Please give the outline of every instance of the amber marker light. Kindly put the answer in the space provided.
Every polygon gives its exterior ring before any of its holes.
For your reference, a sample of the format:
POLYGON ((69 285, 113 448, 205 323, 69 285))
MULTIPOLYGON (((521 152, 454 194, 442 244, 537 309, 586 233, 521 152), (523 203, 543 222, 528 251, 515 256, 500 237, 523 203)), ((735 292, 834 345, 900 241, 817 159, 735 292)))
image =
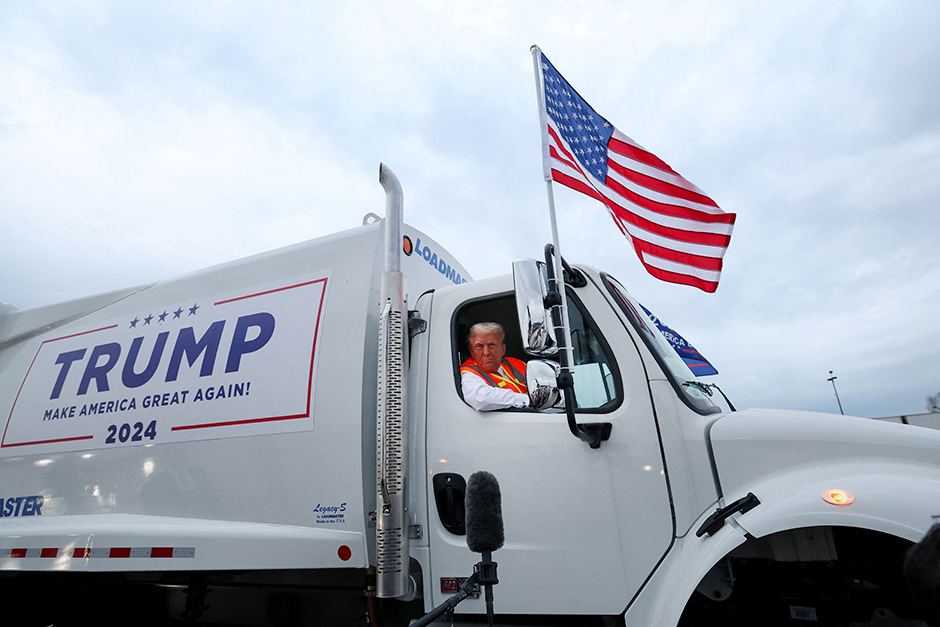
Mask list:
POLYGON ((834 489, 823 492, 822 496, 823 500, 831 504, 839 506, 844 506, 849 505, 855 502, 855 496, 849 492, 842 490, 834 489))

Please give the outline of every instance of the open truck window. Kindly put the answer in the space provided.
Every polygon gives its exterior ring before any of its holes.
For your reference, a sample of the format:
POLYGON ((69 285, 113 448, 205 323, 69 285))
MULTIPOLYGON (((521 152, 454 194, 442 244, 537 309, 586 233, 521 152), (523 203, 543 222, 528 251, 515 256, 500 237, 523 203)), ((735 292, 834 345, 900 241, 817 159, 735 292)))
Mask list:
MULTIPOLYGON (((575 393, 578 411, 590 413, 604 413, 612 410, 620 404, 621 396, 619 378, 611 350, 577 298, 569 289, 568 294, 568 307, 574 358, 575 393)), ((479 322, 498 322, 505 329, 506 355, 526 362, 534 358, 523 351, 516 309, 515 297, 510 293, 502 296, 471 301, 456 311, 454 318, 453 334, 455 385, 462 399, 459 367, 470 356, 467 346, 468 333, 471 326, 479 322)))

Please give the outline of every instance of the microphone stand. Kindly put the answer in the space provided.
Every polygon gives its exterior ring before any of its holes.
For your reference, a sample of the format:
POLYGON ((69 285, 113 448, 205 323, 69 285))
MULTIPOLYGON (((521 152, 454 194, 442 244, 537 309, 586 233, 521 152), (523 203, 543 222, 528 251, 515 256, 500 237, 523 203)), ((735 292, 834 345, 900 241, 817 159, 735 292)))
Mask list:
POLYGON ((493 585, 498 584, 497 568, 498 564, 492 561, 491 551, 482 552, 482 561, 475 564, 473 574, 468 578, 459 591, 423 617, 411 623, 409 627, 425 627, 436 620, 447 612, 452 610, 462 601, 474 594, 475 589, 478 585, 484 587, 486 608, 489 626, 492 627, 494 619, 493 585))
POLYGON ((492 555, 490 551, 484 551, 482 554, 482 561, 476 564, 474 568, 474 576, 478 576, 479 584, 484 586, 485 592, 485 599, 486 609, 489 627, 493 627, 494 616, 493 585, 498 584, 497 567, 497 563, 492 561, 492 555))

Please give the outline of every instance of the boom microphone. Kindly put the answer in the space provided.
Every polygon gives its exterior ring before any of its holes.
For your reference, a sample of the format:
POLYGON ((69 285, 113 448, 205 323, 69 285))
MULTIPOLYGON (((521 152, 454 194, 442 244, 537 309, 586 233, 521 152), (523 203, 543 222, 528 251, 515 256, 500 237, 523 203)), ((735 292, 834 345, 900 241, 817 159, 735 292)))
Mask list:
POLYGON ((495 551, 504 545, 504 531, 501 507, 501 497, 499 485, 494 475, 484 471, 477 471, 469 477, 465 494, 465 520, 467 545, 470 550, 477 553, 485 553, 495 551))

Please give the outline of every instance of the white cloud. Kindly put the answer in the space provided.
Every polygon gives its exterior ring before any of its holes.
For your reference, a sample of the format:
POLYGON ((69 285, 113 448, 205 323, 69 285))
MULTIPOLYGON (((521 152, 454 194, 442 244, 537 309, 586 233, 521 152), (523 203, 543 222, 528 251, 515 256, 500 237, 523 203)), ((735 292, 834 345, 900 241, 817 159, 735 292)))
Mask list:
POLYGON ((0 221, 5 225, 0 257, 0 300, 26 307, 144 282, 357 225, 367 211, 383 212, 384 198, 376 179, 379 160, 390 164, 405 186, 406 218, 449 248, 477 278, 507 272, 514 257, 539 257, 549 236, 529 44, 538 43, 583 96, 619 128, 652 150, 739 216, 720 289, 714 296, 658 282, 646 275, 600 206, 555 186, 565 257, 609 270, 718 366, 721 385, 741 404, 833 410, 828 370, 835 369, 844 402, 884 413, 918 411, 926 394, 940 392, 940 370, 930 358, 940 283, 937 247, 940 143, 940 83, 935 79, 940 9, 932 2, 889 3, 799 2, 772 5, 743 2, 494 2, 383 3, 57 3, 13 6, 0 17, 0 221))

